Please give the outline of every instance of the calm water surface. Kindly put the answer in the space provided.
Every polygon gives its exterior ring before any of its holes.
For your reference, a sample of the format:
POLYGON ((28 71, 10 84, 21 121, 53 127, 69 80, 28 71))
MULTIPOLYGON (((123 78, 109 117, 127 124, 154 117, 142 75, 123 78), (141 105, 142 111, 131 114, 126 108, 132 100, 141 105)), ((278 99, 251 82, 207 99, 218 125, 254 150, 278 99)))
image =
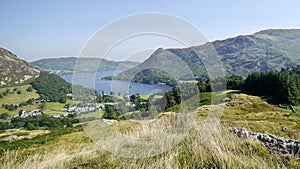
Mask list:
POLYGON ((61 77, 70 83, 82 85, 82 86, 96 89, 100 94, 103 90, 105 94, 109 94, 112 90, 115 94, 121 93, 122 94, 128 94, 130 95, 138 93, 141 94, 148 94, 155 93, 161 91, 166 91, 171 90, 171 87, 166 85, 151 85, 132 82, 128 81, 110 80, 101 80, 102 77, 110 75, 114 75, 115 71, 103 71, 105 72, 91 73, 84 73, 69 75, 62 75, 61 77))

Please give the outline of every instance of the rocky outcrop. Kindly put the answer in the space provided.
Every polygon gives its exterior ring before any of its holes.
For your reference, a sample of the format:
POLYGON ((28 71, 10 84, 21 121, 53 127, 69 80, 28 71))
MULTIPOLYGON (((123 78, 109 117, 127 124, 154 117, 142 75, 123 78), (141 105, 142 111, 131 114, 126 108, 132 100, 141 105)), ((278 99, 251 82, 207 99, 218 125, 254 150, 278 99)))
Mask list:
POLYGON ((260 133, 252 132, 244 128, 231 128, 231 127, 227 129, 232 133, 236 134, 238 137, 245 138, 252 138, 257 140, 261 142, 264 146, 268 148, 271 154, 285 154, 300 155, 300 141, 296 140, 288 139, 268 134, 264 134, 260 133))
POLYGON ((11 86, 22 83, 32 78, 39 76, 39 71, 37 70, 28 63, 25 61, 20 59, 14 54, 6 49, 0 48, 0 86, 11 86))

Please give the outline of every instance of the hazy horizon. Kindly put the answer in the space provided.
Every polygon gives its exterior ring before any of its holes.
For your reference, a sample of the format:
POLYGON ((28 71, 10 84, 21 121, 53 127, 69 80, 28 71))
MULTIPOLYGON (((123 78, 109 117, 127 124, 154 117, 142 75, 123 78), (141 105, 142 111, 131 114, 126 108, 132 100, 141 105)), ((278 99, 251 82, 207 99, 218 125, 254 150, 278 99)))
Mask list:
MULTIPOLYGON (((274 1, 225 2, 213 0, 214 1, 190 1, 186 2, 176 1, 169 2, 165 1, 156 1, 147 2, 133 1, 111 2, 91 1, 87 2, 77 1, 44 1, 30 0, 28 1, 1 1, 0 3, 3 9, 0 12, 3 23, 0 28, 0 35, 1 37, 0 46, 9 50, 16 54, 20 58, 29 61, 33 61, 45 58, 54 58, 61 57, 78 56, 88 39, 97 31, 118 18, 138 13, 149 12, 153 12, 164 13, 177 16, 189 22, 199 29, 209 41, 220 40, 241 35, 251 34, 266 29, 295 29, 300 28, 300 24, 298 21, 300 13, 298 9, 300 2, 296 1, 290 1, 286 2, 274 1)), ((165 43, 153 45, 152 51, 159 47, 169 48, 176 47, 184 47, 166 40, 165 43)), ((116 51, 114 60, 122 60, 123 57, 116 51)), ((135 46, 131 44, 141 44, 134 42, 128 43, 126 47, 135 46)), ((157 40, 151 40, 149 37, 149 43, 156 44, 157 40)), ((140 61, 146 58, 140 59, 140 61)))

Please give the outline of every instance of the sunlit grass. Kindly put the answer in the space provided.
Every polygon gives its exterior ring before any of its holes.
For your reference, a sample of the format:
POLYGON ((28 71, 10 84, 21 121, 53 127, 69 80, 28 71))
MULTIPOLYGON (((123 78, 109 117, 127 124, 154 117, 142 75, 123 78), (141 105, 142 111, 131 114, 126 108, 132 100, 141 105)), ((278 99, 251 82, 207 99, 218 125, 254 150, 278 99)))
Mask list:
MULTIPOLYGON (((226 126, 235 127, 233 126, 245 127, 252 131, 272 134, 289 138, 300 139, 299 135, 300 127, 300 118, 286 109, 282 109, 266 103, 258 97, 237 94, 232 101, 238 103, 244 100, 248 100, 252 104, 227 106, 226 105, 221 119, 221 123, 211 137, 203 143, 198 142, 202 133, 203 123, 207 116, 211 106, 209 105, 202 106, 199 110, 192 129, 189 133, 179 144, 175 145, 169 150, 153 157, 139 158, 133 158, 123 157, 100 148, 87 136, 85 132, 79 132, 63 135, 54 140, 41 145, 31 145, 28 149, 23 148, 7 152, 0 158, 1 168, 98 168, 172 168, 298 168, 300 164, 298 157, 287 155, 273 155, 256 140, 239 138, 227 131, 226 126)), ((144 120, 145 124, 140 124, 135 121, 125 120, 117 121, 110 125, 111 129, 119 133, 127 136, 147 139, 153 136, 157 133, 168 131, 176 119, 176 114, 172 113, 164 113, 156 120, 152 122, 144 120)), ((112 133, 105 133, 106 130, 97 130, 102 121, 98 120, 90 123, 96 134, 110 135, 112 133)), ((94 117, 99 115, 99 112, 93 112, 78 117, 94 117)), ((193 98, 185 103, 187 107, 197 102, 197 98, 193 98)), ((108 143, 112 146, 118 148, 117 140, 111 139, 108 143)), ((209 100, 210 94, 205 92, 201 100, 209 100)))
MULTIPOLYGON (((35 92, 37 91, 33 89, 32 93, 25 90, 31 85, 25 85, 23 86, 17 87, 13 87, 7 88, 8 89, 10 89, 10 93, 5 96, 2 96, 4 97, 0 99, 0 104, 2 105, 3 103, 8 104, 19 104, 23 102, 25 102, 30 99, 33 98, 35 99, 39 97, 39 95, 35 92), (17 94, 17 91, 12 91, 15 89, 13 88, 17 88, 17 90, 21 90, 21 94, 17 94)), ((4 89, 3 87, 1 90, 0 88, 0 93, 3 93, 6 89, 5 87, 4 89)))
POLYGON ((18 115, 20 111, 20 110, 24 110, 28 111, 33 110, 37 110, 39 109, 39 105, 37 104, 33 105, 29 105, 21 107, 18 108, 18 109, 11 111, 8 110, 1 107, 0 108, 0 113, 2 112, 6 112, 10 114, 10 116, 18 115))
MULTIPOLYGON (((202 122, 197 122, 187 137, 168 151, 152 157, 142 158, 133 158, 123 157, 100 148, 91 140, 87 136, 84 132, 78 132, 64 135, 43 145, 33 145, 27 149, 20 149, 7 152, 0 158, 1 168, 54 168, 128 168, 132 169, 145 168, 222 168, 297 168, 300 164, 296 157, 281 155, 272 155, 258 142, 254 140, 244 139, 239 138, 225 130, 219 128, 208 140, 203 143, 198 142, 201 135, 202 122)), ((134 127, 129 127, 131 122, 127 120, 124 125, 128 126, 131 132, 134 127)), ((154 127, 152 131, 156 129, 154 127)))
POLYGON ((6 137, 14 135, 19 136, 28 136, 32 138, 37 136, 39 135, 43 135, 48 133, 51 131, 45 130, 32 130, 28 131, 30 130, 18 129, 12 129, 10 130, 6 130, 5 132, 1 133, 0 134, 0 140, 6 137))
POLYGON ((43 109, 43 113, 48 114, 67 114, 67 112, 65 112, 66 108, 65 106, 66 104, 70 104, 71 107, 74 104, 72 100, 67 100, 67 102, 66 103, 52 102, 47 102, 45 103, 45 107, 43 109))
POLYGON ((101 118, 103 116, 104 112, 103 110, 99 110, 97 111, 88 113, 77 116, 76 118, 91 118, 89 117, 101 118))
POLYGON ((300 139, 300 134, 299 130, 300 118, 299 116, 286 109, 279 108, 276 106, 270 105, 259 98, 259 97, 240 94, 233 100, 236 102, 247 100, 253 104, 242 105, 230 106, 225 107, 224 112, 222 118, 222 123, 228 126, 236 126, 245 127, 253 131, 258 132, 272 134, 295 139, 300 139))
POLYGON ((149 98, 149 95, 147 94, 142 94, 140 95, 141 99, 145 100, 149 98))

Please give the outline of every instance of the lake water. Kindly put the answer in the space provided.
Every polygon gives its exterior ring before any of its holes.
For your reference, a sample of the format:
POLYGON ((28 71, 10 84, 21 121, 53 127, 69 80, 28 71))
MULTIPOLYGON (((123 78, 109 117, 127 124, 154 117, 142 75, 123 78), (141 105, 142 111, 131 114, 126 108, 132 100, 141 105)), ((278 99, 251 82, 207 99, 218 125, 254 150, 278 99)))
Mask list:
POLYGON ((70 83, 82 85, 82 86, 96 89, 100 94, 103 90, 105 94, 109 94, 112 90, 115 94, 121 93, 122 94, 128 94, 130 95, 138 93, 141 94, 149 94, 156 93, 162 91, 166 91, 171 90, 171 87, 166 85, 151 85, 132 82, 128 81, 110 80, 101 80, 101 78, 105 76, 113 75, 116 73, 113 71, 102 71, 104 72, 92 73, 84 73, 68 75, 62 75, 61 77, 70 83))

